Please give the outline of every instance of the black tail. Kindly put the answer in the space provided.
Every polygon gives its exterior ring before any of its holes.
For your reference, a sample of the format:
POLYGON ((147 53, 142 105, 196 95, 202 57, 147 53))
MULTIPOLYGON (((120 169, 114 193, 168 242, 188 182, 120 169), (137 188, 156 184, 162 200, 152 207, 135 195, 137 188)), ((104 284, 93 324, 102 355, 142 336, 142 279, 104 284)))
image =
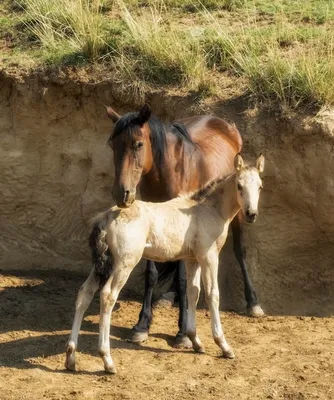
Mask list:
POLYGON ((92 231, 89 237, 89 245, 91 249, 93 267, 96 275, 100 282, 100 287, 104 285, 110 276, 112 269, 112 255, 105 240, 106 232, 104 229, 101 229, 100 222, 98 222, 93 225, 92 231))
POLYGON ((158 284, 163 284, 170 280, 174 276, 177 271, 179 264, 178 262, 166 262, 164 263, 156 263, 157 268, 158 272, 158 284))

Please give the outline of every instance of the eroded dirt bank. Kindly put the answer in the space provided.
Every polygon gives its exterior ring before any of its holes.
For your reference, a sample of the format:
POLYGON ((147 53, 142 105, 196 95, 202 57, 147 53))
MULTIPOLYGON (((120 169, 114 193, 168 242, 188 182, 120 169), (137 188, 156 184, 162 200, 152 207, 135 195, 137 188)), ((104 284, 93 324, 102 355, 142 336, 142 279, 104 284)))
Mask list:
MULTIPOLYGON (((105 145, 112 127, 105 114, 102 104, 113 105, 120 113, 134 109, 134 105, 121 99, 121 94, 109 82, 93 83, 34 76, 19 79, 0 74, 0 225, 0 266, 3 270, 63 268, 74 271, 89 271, 90 264, 87 242, 87 222, 94 213, 108 207, 112 202, 110 192, 113 175, 111 150, 105 145)), ((267 160, 260 210, 261 214, 255 225, 246 228, 247 249, 250 272, 263 307, 268 313, 329 315, 334 312, 334 278, 332 257, 334 252, 334 208, 333 121, 329 113, 317 122, 304 118, 282 121, 266 114, 245 112, 246 107, 240 103, 205 105, 197 103, 192 99, 156 93, 146 96, 155 113, 162 118, 179 118, 195 112, 213 112, 237 124, 244 138, 245 152, 252 157, 263 151, 267 160)), ((244 308, 240 271, 232 254, 232 247, 230 241, 224 251, 220 273, 222 305, 225 309, 239 310, 244 308)), ((128 286, 133 291, 138 292, 141 287, 134 272, 128 286)))

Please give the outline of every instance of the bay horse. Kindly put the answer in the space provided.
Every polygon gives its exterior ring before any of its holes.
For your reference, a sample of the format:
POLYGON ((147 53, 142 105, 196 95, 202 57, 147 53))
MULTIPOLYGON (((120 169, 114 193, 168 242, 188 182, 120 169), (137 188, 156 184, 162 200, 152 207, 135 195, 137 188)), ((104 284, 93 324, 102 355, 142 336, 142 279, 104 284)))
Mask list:
MULTIPOLYGON (((161 202, 172 199, 181 194, 196 191, 213 179, 232 173, 234 156, 242 150, 242 139, 238 130, 220 118, 212 116, 194 116, 169 125, 164 124, 156 117, 151 115, 151 108, 146 104, 137 112, 131 112, 121 117, 111 108, 107 106, 107 113, 115 125, 108 142, 113 149, 115 172, 115 178, 112 193, 118 207, 129 207, 135 199, 137 186, 139 188, 142 200, 153 202, 161 202)), ((240 265, 243 277, 248 314, 254 316, 262 316, 263 312, 259 304, 248 274, 243 243, 243 215, 239 212, 231 223, 234 242, 234 253, 240 265)), ((139 343, 146 340, 152 319, 152 294, 158 279, 158 271, 154 262, 147 261, 145 276, 145 292, 143 304, 138 323, 133 328, 132 341, 139 343)), ((185 267, 183 261, 177 261, 173 268, 177 270, 175 285, 179 295, 179 330, 176 336, 176 346, 189 347, 191 344, 185 334, 187 313, 185 267)), ((159 273, 167 270, 158 264, 159 273)), ((175 230, 179 224, 175 220, 175 230)))
POLYGON ((201 273, 207 303, 209 308, 214 341, 222 350, 223 358, 234 358, 233 350, 226 341, 221 324, 219 312, 219 295, 218 276, 219 254, 226 240, 229 224, 241 209, 248 222, 254 222, 258 214, 258 204, 262 182, 260 176, 264 168, 264 156, 260 156, 253 167, 245 165, 241 155, 235 156, 235 172, 224 178, 214 180, 205 187, 192 194, 178 197, 163 203, 152 203, 136 200, 127 208, 119 208, 115 206, 96 217, 89 239, 92 254, 93 268, 88 278, 79 290, 76 305, 76 310, 71 333, 67 346, 65 366, 72 371, 76 369, 75 352, 77 348, 78 336, 84 313, 92 300, 97 289, 101 286, 100 301, 100 316, 98 349, 104 363, 105 372, 115 373, 116 369, 110 353, 110 327, 112 311, 121 290, 127 281, 130 274, 142 257, 161 262, 184 259, 186 267, 188 306, 187 329, 186 333, 191 341, 195 351, 203 354, 204 348, 196 332, 196 307, 200 291, 200 281, 201 273), (177 229, 174 228, 177 220, 177 229))

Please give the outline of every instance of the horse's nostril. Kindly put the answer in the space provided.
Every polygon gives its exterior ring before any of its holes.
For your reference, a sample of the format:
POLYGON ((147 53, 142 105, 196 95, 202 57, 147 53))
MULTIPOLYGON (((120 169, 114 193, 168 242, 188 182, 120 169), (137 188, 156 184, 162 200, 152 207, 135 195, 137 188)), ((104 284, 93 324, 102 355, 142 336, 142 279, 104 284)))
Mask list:
POLYGON ((125 204, 127 202, 129 198, 130 192, 131 191, 128 190, 124 191, 124 200, 123 200, 125 204))

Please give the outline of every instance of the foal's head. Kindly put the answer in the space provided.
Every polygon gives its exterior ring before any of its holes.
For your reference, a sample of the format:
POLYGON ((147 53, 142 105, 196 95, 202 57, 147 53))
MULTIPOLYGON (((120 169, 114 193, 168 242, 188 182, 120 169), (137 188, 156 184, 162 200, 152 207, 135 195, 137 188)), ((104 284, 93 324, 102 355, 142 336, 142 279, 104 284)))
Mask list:
POLYGON ((112 194, 118 207, 128 207, 134 202, 136 195, 136 188, 142 175, 147 173, 151 169, 153 162, 152 152, 150 140, 150 129, 148 123, 151 113, 150 106, 144 105, 140 111, 127 114, 121 117, 113 110, 108 106, 107 111, 108 115, 116 125, 109 139, 108 144, 113 148, 115 171, 115 179, 112 194))
POLYGON ((255 166, 246 166, 240 154, 237 154, 234 161, 236 172, 237 198, 238 203, 242 210, 246 221, 250 223, 255 221, 258 215, 258 204, 260 192, 262 188, 262 181, 259 175, 263 172, 265 160, 263 155, 260 155, 256 162, 255 166))

